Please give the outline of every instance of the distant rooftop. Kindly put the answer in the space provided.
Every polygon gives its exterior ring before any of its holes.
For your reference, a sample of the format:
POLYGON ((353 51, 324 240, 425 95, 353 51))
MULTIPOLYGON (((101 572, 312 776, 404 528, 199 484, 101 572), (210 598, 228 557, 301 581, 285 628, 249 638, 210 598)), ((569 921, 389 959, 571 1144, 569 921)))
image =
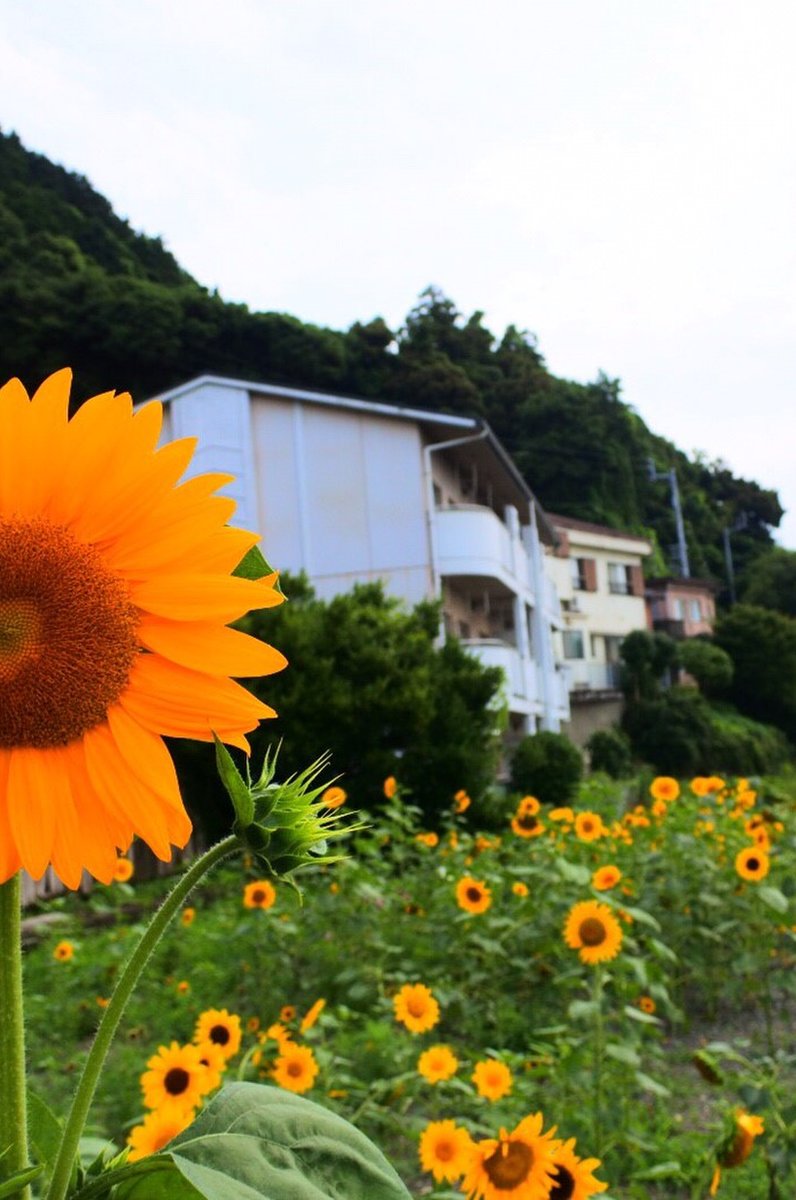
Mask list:
POLYGON ((624 530, 553 513, 547 511, 548 518, 554 526, 566 529, 578 530, 611 537, 634 540, 646 545, 650 545, 650 540, 636 533, 624 530))

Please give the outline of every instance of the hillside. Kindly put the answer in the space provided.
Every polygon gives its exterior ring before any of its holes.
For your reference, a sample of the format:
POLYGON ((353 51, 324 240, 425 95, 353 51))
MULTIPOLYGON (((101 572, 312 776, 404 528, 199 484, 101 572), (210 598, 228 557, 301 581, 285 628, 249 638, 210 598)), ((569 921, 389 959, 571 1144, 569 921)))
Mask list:
POLYGON ((656 436, 621 398, 619 382, 602 377, 586 385, 552 376, 532 336, 511 326, 498 338, 486 328, 478 311, 465 319, 440 291, 426 290, 400 330, 392 330, 379 318, 339 331, 316 327, 287 314, 254 312, 208 291, 183 270, 159 239, 136 233, 83 178, 26 149, 14 134, 0 134, 0 376, 20 375, 30 385, 67 362, 75 368, 77 397, 114 387, 130 389, 137 397, 149 396, 203 372, 335 391, 487 418, 545 506, 554 511, 652 535, 660 550, 651 565, 654 573, 666 573, 675 532, 667 485, 649 480, 648 459, 660 470, 677 467, 693 574, 723 580, 722 528, 743 515, 747 528, 733 536, 736 571, 742 578, 772 543, 771 530, 783 516, 776 492, 733 475, 723 464, 691 459, 669 441, 656 436))

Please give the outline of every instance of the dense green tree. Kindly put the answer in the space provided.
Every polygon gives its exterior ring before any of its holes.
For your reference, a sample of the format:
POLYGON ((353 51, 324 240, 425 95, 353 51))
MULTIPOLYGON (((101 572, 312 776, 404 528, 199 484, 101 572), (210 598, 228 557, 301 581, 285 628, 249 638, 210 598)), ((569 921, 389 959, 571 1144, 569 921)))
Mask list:
POLYGON ((734 670, 732 659, 723 649, 709 641, 701 638, 690 638, 678 644, 678 659, 680 664, 697 683, 701 692, 708 697, 718 697, 726 695, 731 686, 734 670))
POLYGON ((256 757, 270 741, 281 739, 280 770, 297 771, 326 750, 332 753, 332 769, 358 806, 368 807, 381 800, 383 779, 396 774, 430 815, 450 806, 454 792, 463 787, 475 798, 493 781, 498 745, 498 701, 502 678, 500 671, 484 667, 454 640, 438 648, 439 613, 436 605, 424 602, 409 612, 385 593, 379 584, 363 584, 327 602, 316 598, 305 580, 285 580, 289 602, 279 608, 250 615, 244 623, 247 629, 282 649, 291 664, 283 673, 256 681, 252 689, 278 711, 278 720, 266 722, 252 738, 256 757))
POLYGON ((782 729, 792 742, 796 742, 796 620, 773 610, 750 605, 738 605, 720 617, 716 624, 715 641, 731 658, 734 666, 734 676, 729 692, 730 698, 739 710, 759 720, 773 724, 782 729))
POLYGON ((583 771, 583 762, 580 751, 565 735, 544 730, 522 738, 515 749, 511 763, 511 784, 514 791, 535 796, 542 803, 554 806, 567 804, 574 796, 583 771))
POLYGON ((743 603, 776 610, 791 617, 796 617, 796 552, 774 546, 769 552, 756 558, 752 568, 746 574, 742 594, 743 603))
POLYGON ((620 650, 622 661, 622 688, 629 703, 652 699, 658 696, 669 670, 674 667, 677 660, 677 644, 666 634, 649 632, 645 630, 634 630, 623 640, 620 650))

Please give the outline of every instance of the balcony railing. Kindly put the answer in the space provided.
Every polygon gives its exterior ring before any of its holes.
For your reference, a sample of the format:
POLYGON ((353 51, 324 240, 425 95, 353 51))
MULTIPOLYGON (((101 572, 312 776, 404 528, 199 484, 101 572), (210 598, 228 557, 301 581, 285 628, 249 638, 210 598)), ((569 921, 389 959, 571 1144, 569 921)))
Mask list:
POLYGON ((437 563, 441 575, 473 575, 500 579, 512 591, 531 590, 530 561, 521 539, 512 537, 507 527, 492 509, 478 505, 459 505, 435 511, 434 517, 437 563))
POLYGON ((580 660, 568 660, 570 691, 595 690, 618 690, 620 686, 621 668, 619 663, 597 663, 580 660))
POLYGON ((521 657, 516 648, 498 639, 462 639, 462 645, 479 659, 483 665, 502 668, 505 676, 510 697, 513 701, 529 707, 538 703, 540 699, 540 692, 536 664, 521 657))

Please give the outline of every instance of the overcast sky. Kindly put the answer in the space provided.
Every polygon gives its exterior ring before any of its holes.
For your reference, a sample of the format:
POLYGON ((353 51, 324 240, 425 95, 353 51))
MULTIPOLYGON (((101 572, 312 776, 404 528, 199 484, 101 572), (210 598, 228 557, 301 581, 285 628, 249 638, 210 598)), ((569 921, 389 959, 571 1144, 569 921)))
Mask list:
POLYGON ((788 512, 778 539, 796 549, 796 318, 794 230, 796 215, 795 10, 791 0, 459 0, 223 0, 5 0, 0 31, 0 125, 53 160, 87 176, 134 228, 162 238, 187 270, 228 299, 340 329, 380 314, 396 329, 426 284, 439 285, 466 316, 478 308, 498 335, 509 322, 533 332, 552 372, 586 382, 602 370, 623 381, 623 394, 653 430, 777 491, 788 512))

